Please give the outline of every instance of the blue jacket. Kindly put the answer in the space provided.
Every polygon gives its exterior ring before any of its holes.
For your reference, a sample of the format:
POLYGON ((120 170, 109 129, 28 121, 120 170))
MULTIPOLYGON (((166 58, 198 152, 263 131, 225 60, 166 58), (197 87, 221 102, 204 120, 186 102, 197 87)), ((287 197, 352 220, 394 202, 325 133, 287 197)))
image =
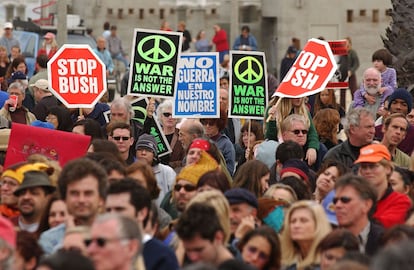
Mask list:
POLYGON ((248 38, 248 44, 244 44, 241 42, 242 38, 242 36, 241 35, 237 37, 235 41, 233 46, 233 50, 239 50, 239 47, 242 45, 246 45, 250 46, 253 51, 257 50, 257 43, 256 39, 253 35, 249 34, 247 40, 248 38))
POLYGON ((95 52, 105 65, 107 70, 111 73, 112 73, 114 69, 114 65, 112 59, 112 58, 108 50, 106 49, 102 51, 99 51, 98 48, 95 48, 93 51, 95 52))

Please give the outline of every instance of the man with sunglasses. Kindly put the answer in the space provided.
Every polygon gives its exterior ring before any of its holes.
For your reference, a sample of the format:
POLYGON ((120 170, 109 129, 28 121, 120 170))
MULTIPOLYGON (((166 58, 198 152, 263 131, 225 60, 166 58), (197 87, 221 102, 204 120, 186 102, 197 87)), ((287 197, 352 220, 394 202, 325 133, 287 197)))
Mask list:
POLYGON ((132 155, 130 150, 134 142, 134 138, 132 137, 132 133, 130 125, 126 123, 122 122, 116 122, 109 125, 109 131, 108 140, 113 142, 117 147, 122 157, 126 164, 130 165, 137 159, 132 155))
POLYGON ((333 203, 339 227, 347 229, 360 239, 360 251, 365 253, 368 255, 373 255, 379 249, 381 238, 384 232, 383 226, 370 221, 372 211, 375 207, 377 196, 377 192, 367 180, 359 176, 348 174, 338 179, 335 185, 335 196, 332 203, 333 203))
POLYGON ((197 185, 199 180, 201 176, 209 171, 217 169, 219 165, 218 165, 217 161, 206 152, 202 151, 200 155, 200 159, 198 162, 184 167, 177 176, 172 192, 167 193, 163 200, 161 204, 161 208, 165 210, 173 219, 176 219, 185 209, 188 203, 197 193, 197 185))
POLYGON ((310 149, 316 151, 316 157, 317 157, 316 161, 310 168, 316 171, 318 170, 322 162, 323 158, 327 152, 327 149, 325 145, 319 142, 319 149, 317 150, 311 146, 308 142, 308 133, 310 125, 308 121, 304 116, 297 114, 291 114, 282 121, 281 127, 281 132, 282 138, 284 142, 289 141, 293 141, 299 144, 303 149, 305 154, 310 149))
POLYGON ((105 204, 106 211, 109 213, 117 213, 131 218, 137 222, 143 231, 144 235, 143 240, 143 254, 146 270, 172 270, 179 269, 177 259, 172 250, 163 243, 154 237, 154 235, 158 227, 158 215, 152 210, 154 206, 152 204, 150 195, 147 189, 140 185, 135 179, 129 178, 126 178, 112 183, 109 188, 105 204))
POLYGON ((96 270, 130 270, 135 269, 137 259, 141 253, 142 247, 142 232, 137 223, 129 217, 115 214, 103 214, 105 215, 98 216, 91 226, 90 237, 85 239, 84 242, 87 248, 87 252, 94 264, 96 270))

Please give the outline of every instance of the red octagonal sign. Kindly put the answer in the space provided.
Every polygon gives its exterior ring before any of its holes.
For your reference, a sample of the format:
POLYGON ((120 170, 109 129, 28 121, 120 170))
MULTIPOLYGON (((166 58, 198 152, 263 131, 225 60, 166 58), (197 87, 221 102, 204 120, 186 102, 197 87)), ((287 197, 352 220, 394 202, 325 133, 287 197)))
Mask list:
POLYGON ((286 97, 302 97, 312 95, 324 90, 327 84, 334 74, 337 68, 336 62, 328 42, 317 39, 310 39, 298 56, 292 67, 286 75, 273 96, 286 97))
POLYGON ((92 50, 89 45, 74 45, 66 44, 60 48, 58 52, 48 61, 48 70, 49 86, 54 95, 68 108, 93 108, 94 106, 106 92, 106 66, 92 50))

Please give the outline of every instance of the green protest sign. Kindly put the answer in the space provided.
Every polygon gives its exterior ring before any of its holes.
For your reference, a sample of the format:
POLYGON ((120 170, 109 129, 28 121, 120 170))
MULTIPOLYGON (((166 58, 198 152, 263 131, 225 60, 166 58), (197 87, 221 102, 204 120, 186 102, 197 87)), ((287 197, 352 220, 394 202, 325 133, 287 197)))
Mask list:
POLYGON ((180 54, 181 42, 183 33, 143 29, 135 29, 135 31, 132 48, 132 56, 131 71, 129 75, 128 89, 128 94, 133 95, 153 97, 162 97, 169 98, 173 97, 176 88, 178 72, 177 71, 177 65, 180 54))
POLYGON ((229 107, 229 117, 252 119, 262 120, 267 106, 268 97, 267 84, 267 75, 265 57, 264 52, 231 51, 230 54, 231 61, 229 107))
POLYGON ((144 128, 145 132, 153 136, 157 144, 157 152, 159 157, 162 157, 171 153, 171 148, 165 135, 162 130, 161 125, 160 125, 156 116, 153 116, 152 121, 144 121, 147 116, 147 110, 146 110, 148 103, 148 98, 139 98, 131 101, 131 105, 134 112, 133 120, 134 119, 144 124, 144 128))

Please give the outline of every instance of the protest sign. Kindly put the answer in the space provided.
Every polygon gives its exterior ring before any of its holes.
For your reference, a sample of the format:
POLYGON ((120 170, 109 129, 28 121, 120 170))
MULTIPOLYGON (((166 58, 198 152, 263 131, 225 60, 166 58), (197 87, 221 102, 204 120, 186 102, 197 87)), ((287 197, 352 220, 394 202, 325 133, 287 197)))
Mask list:
POLYGON ((267 74, 265 56, 263 52, 231 51, 230 54, 231 63, 230 80, 229 107, 229 117, 240 118, 253 119, 262 120, 267 106, 268 97, 267 84, 267 74))
POLYGON ((86 153, 90 143, 91 137, 68 132, 30 126, 22 124, 12 123, 10 138, 5 160, 4 168, 19 162, 26 161, 29 156, 33 154, 41 154, 52 160, 58 161, 62 167, 69 161, 76 158, 84 156, 86 153))
POLYGON ((158 119, 155 114, 150 120, 145 120, 147 116, 147 110, 146 110, 148 102, 149 102, 147 98, 139 98, 131 101, 131 105, 134 112, 133 119, 144 124, 145 121, 144 131, 154 137, 157 144, 157 151, 158 157, 162 157, 171 153, 171 148, 165 135, 162 131, 161 125, 159 124, 158 119))
POLYGON ((280 84, 273 95, 274 96, 296 98, 312 95, 324 90, 327 84, 334 74, 337 68, 335 60, 331 50, 327 42, 319 39, 310 39, 300 53, 293 65, 280 84))
POLYGON ((327 84, 326 88, 331 88, 338 89, 348 88, 348 67, 346 66, 348 61, 343 59, 347 59, 348 51, 347 44, 348 46, 348 41, 344 39, 345 40, 334 40, 328 41, 328 43, 336 60, 337 64, 337 69, 334 74, 331 80, 327 84))
POLYGON ((101 60, 88 45, 80 45, 64 44, 47 63, 48 67, 49 89, 67 108, 93 108, 95 105, 107 91, 106 72, 105 64, 101 60))
POLYGON ((220 118, 219 108, 219 90, 218 53, 207 53, 196 53, 182 54, 179 63, 179 67, 178 71, 179 75, 178 84, 174 99, 175 100, 173 108, 173 117, 181 118, 190 117, 201 116, 204 118, 220 118))
POLYGON ((128 87, 127 91, 129 95, 172 98, 176 88, 178 74, 177 69, 177 63, 180 56, 181 48, 182 33, 176 32, 161 31, 144 29, 135 29, 135 32, 132 47, 132 54, 131 71, 129 75, 128 87))

